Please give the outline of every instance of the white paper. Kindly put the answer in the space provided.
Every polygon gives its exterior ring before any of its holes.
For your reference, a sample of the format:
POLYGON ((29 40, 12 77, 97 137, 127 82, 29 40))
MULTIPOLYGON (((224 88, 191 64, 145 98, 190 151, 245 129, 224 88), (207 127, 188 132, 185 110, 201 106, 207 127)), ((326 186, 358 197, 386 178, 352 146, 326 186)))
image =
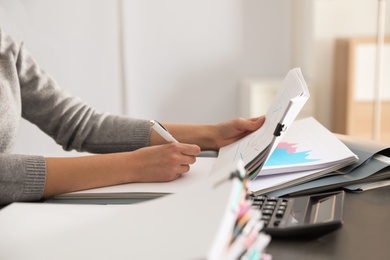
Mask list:
MULTIPOLYGON (((278 123, 284 124, 287 129, 296 117, 309 97, 309 92, 303 78, 299 68, 296 68, 289 71, 268 111, 266 115, 266 119, 262 127, 256 131, 233 143, 220 149, 216 164, 213 170, 217 170, 227 164, 233 165, 237 165, 238 161, 242 160, 247 169, 249 163, 257 157, 261 152, 265 152, 265 157, 276 147, 278 140, 283 137, 284 132, 281 132, 281 135, 277 137, 274 136, 274 132, 278 123)), ((264 162, 266 158, 263 159, 264 162)))
POLYGON ((185 190, 190 186, 208 177, 210 173, 216 158, 206 157, 198 157, 195 163, 190 167, 190 171, 182 175, 180 178, 170 182, 146 183, 132 183, 112 186, 92 189, 64 194, 54 197, 57 199, 84 198, 122 198, 145 197, 158 197, 164 195, 164 194, 179 193, 185 190))

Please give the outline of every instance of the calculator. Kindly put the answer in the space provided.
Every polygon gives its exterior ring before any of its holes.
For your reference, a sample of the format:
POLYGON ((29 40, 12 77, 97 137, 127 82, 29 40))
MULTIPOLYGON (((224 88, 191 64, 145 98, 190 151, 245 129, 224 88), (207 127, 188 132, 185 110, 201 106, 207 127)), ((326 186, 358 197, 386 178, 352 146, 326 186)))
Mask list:
POLYGON ((261 211, 264 224, 263 232, 268 233, 272 237, 287 238, 291 237, 298 238, 309 238, 318 237, 341 227, 343 223, 342 219, 344 203, 344 191, 337 191, 304 196, 283 198, 284 197, 276 197, 254 196, 251 197, 253 209, 257 209, 261 211))

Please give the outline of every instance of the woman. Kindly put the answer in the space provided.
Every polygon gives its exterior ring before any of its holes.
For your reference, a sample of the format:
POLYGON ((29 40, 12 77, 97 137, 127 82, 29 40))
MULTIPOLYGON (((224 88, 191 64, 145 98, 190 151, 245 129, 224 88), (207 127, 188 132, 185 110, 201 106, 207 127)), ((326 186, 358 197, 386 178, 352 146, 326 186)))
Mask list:
POLYGON ((60 88, 50 75, 40 68, 28 51, 0 29, 0 205, 18 201, 32 201, 62 193, 118 184, 136 182, 161 182, 174 180, 189 170, 201 150, 216 150, 241 138, 249 133, 258 129, 264 123, 264 117, 253 119, 235 119, 223 123, 212 125, 163 124, 180 143, 168 143, 151 128, 148 120, 144 120, 100 113, 60 88), (54 158, 35 155, 19 155, 11 153, 20 121, 22 117, 34 124, 51 137, 66 150, 86 151, 97 155, 68 158, 54 158))

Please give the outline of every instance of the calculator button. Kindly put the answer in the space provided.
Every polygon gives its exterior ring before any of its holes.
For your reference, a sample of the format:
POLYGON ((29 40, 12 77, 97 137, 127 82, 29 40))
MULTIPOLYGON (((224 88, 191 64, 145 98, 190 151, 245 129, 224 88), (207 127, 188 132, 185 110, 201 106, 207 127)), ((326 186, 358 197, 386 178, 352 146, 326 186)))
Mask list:
POLYGON ((275 208, 275 206, 273 205, 265 205, 263 208, 263 210, 274 210, 275 208))
POLYGON ((264 197, 258 196, 260 197, 254 197, 253 200, 256 201, 264 201, 265 199, 265 197, 264 197))
POLYGON ((264 215, 272 215, 273 214, 273 210, 263 210, 262 213, 264 215))
POLYGON ((278 209, 281 210, 285 211, 286 210, 286 206, 279 206, 278 209))
POLYGON ((275 215, 276 217, 281 218, 283 217, 285 211, 281 210, 278 210, 275 215))
POLYGON ((273 222, 274 226, 280 226, 278 225, 282 222, 280 220, 276 220, 273 222))
POLYGON ((271 219, 271 215, 262 215, 261 220, 270 220, 271 219))
POLYGON ((278 203, 275 201, 271 201, 267 200, 265 204, 266 205, 275 205, 278 203))
POLYGON ((286 208, 288 204, 287 201, 282 201, 280 204, 280 206, 285 206, 286 208))
POLYGON ((264 203, 258 201, 254 201, 253 200, 252 205, 256 206, 260 206, 264 203))
POLYGON ((260 219, 263 221, 264 226, 268 226, 268 225, 270 221, 270 216, 264 216, 260 219))

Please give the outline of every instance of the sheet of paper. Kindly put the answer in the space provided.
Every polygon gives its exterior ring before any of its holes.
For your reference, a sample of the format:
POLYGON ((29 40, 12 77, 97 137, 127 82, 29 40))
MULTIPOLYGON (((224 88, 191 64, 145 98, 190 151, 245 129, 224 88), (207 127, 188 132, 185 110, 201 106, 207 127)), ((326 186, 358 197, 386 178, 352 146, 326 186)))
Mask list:
POLYGON ((125 184, 93 189, 82 191, 64 194, 54 197, 57 199, 82 198, 117 198, 148 197, 158 197, 166 194, 177 193, 184 191, 190 186, 208 177, 210 173, 216 158, 206 157, 198 157, 195 164, 191 165, 190 171, 178 179, 170 182, 148 183, 133 183, 125 184))
POLYGON ((291 69, 287 75, 272 104, 267 112, 265 122, 261 128, 245 137, 231 144, 220 149, 218 158, 214 169, 216 170, 227 164, 233 165, 237 165, 238 161, 242 160, 250 176, 256 176, 259 170, 269 154, 275 147, 277 143, 275 139, 281 138, 284 133, 283 131, 279 137, 274 136, 275 130, 279 123, 287 124, 284 126, 288 128, 298 114, 309 97, 309 92, 299 69, 291 69))

